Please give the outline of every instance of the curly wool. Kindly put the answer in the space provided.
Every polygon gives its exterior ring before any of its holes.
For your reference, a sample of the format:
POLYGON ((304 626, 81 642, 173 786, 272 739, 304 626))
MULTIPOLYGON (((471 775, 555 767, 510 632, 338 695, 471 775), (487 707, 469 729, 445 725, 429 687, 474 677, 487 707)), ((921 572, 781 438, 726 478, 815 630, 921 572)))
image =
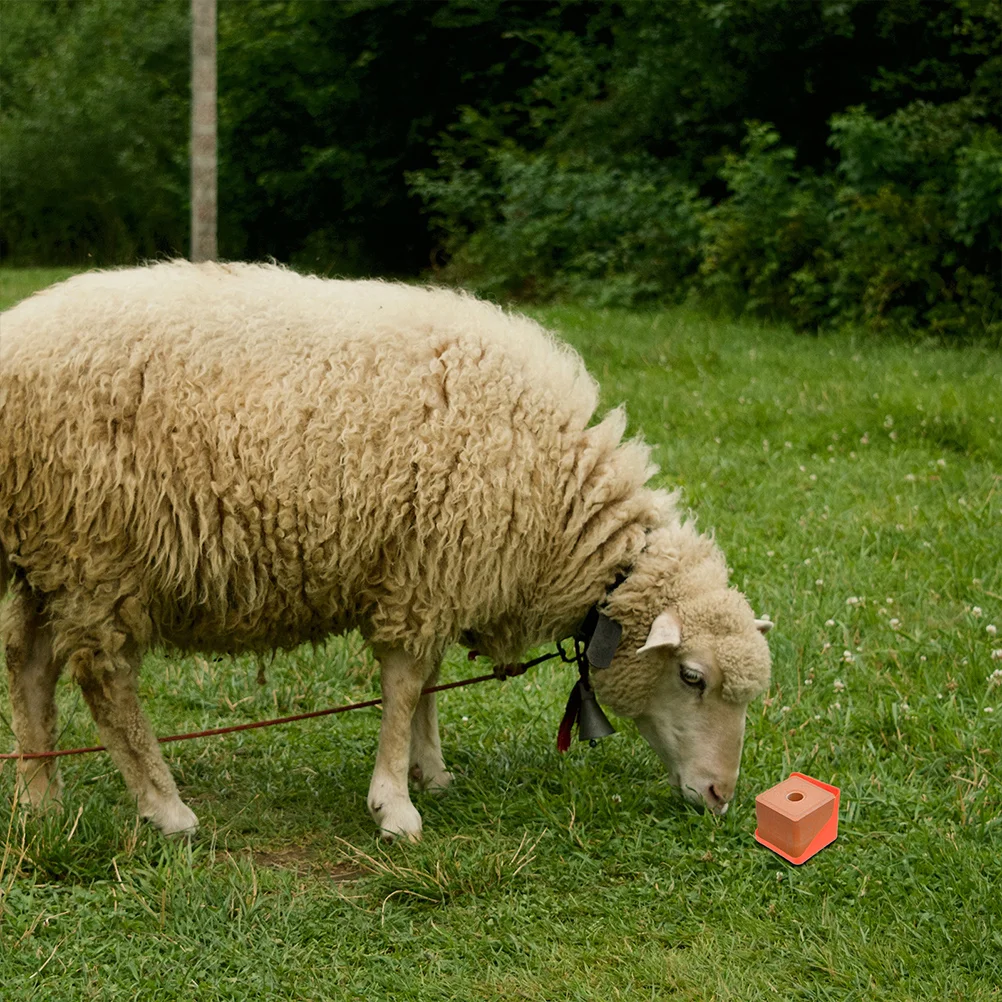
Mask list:
POLYGON ((729 703, 745 703, 767 687, 772 663, 767 642, 757 626, 750 604, 740 592, 728 586, 729 573, 723 554, 710 537, 699 534, 691 522, 673 521, 650 533, 645 547, 628 577, 603 602, 604 612, 622 625, 621 657, 614 667, 592 674, 595 691, 610 708, 624 716, 637 717, 647 705, 663 666, 656 658, 637 656, 634 652, 644 643, 652 621, 663 611, 670 608, 679 620, 683 651, 713 649, 722 678, 722 698, 729 703))
POLYGON ((96 671, 91 651, 111 669, 125 642, 229 651, 286 647, 358 626, 373 643, 397 644, 418 657, 433 658, 465 631, 489 657, 511 659, 536 642, 567 635, 622 571, 635 565, 652 529, 677 523, 672 497, 644 486, 654 471, 643 443, 622 440, 626 420, 620 410, 588 428, 598 395, 578 356, 530 320, 451 291, 367 281, 347 282, 300 276, 277 266, 174 263, 82 275, 34 296, 2 315, 0 346, 0 575, 43 600, 57 653, 96 671))

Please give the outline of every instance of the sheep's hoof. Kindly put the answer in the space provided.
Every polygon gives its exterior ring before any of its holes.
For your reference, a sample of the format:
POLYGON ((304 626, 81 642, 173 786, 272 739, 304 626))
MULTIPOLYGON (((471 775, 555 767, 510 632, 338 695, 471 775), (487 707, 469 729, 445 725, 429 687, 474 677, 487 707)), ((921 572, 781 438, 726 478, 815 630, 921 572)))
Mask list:
POLYGON ((453 774, 442 768, 428 774, 416 763, 410 768, 410 778, 422 791, 434 794, 440 794, 445 792, 451 784, 454 778, 453 774))
POLYGON ((422 831, 422 820, 420 814, 409 801, 397 801, 389 804, 382 804, 371 808, 373 816, 380 829, 380 837, 383 841, 392 842, 401 837, 412 843, 420 842, 422 831))
POLYGON ((165 837, 173 839, 190 838, 197 833, 199 826, 198 817, 183 803, 179 801, 147 819, 157 826, 165 837))
POLYGON ((443 769, 439 772, 427 778, 422 778, 421 785, 421 789, 427 793, 436 794, 444 794, 447 790, 453 781, 454 777, 452 773, 443 769))
POLYGON ((26 782, 19 779, 20 787, 18 802, 21 811, 40 814, 52 812, 57 814, 62 812, 62 782, 60 776, 57 774, 48 779, 43 775, 36 775, 26 782))
POLYGON ((60 791, 55 794, 48 794, 38 797, 33 797, 22 793, 18 799, 18 806, 23 813, 39 816, 46 815, 60 815, 64 811, 60 791))

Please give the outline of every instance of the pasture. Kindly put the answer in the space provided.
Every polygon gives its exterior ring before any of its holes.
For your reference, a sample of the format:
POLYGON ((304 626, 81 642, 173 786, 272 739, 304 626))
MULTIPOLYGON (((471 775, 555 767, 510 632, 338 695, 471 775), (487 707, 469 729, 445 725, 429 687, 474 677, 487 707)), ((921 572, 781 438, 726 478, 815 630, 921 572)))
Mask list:
MULTIPOLYGON (((166 746, 171 770, 203 824, 197 841, 168 843, 136 821, 120 776, 103 754, 64 760, 65 806, 62 816, 22 819, 11 807, 13 765, 0 768, 5 839, 0 859, 0 997, 11 1000, 178 999, 608 1000, 613 999, 981 1000, 1002 998, 1002 563, 1002 359, 997 351, 864 338, 847 331, 815 337, 673 309, 646 313, 587 310, 568 306, 533 311, 578 348, 602 387, 603 409, 626 401, 632 429, 654 444, 664 483, 682 488, 702 527, 714 529, 740 588, 772 620, 773 683, 751 708, 738 795, 724 818, 695 813, 668 785, 662 767, 629 722, 594 749, 578 744, 560 757, 554 737, 574 671, 547 663, 521 678, 440 695, 443 748, 458 781, 445 797, 415 795, 426 825, 422 844, 381 846, 364 806, 378 729, 378 709, 166 746), (798 869, 754 843, 754 797, 796 769, 842 787, 839 840, 798 869)), ((234 724, 369 698, 379 692, 372 661, 356 636, 276 656, 259 685, 257 661, 151 655, 144 669, 144 704, 161 734, 234 724)), ((61 684, 62 748, 94 743, 97 732, 70 681, 61 684)), ((1 307, 63 273, 0 271, 1 307)), ((482 672, 457 647, 446 662, 444 682, 482 672)))

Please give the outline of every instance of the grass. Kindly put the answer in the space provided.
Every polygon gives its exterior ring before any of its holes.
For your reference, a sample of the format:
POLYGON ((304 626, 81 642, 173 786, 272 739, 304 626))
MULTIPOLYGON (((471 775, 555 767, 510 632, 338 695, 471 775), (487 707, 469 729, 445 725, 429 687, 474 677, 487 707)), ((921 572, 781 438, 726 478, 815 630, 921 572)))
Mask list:
MULTIPOLYGON (((103 755, 66 761, 66 813, 24 820, 10 811, 0 873, 0 994, 9 999, 284 999, 558 1000, 658 999, 999 999, 1002 995, 1002 905, 997 886, 1002 845, 1002 687, 990 684, 1002 626, 1002 360, 997 353, 860 339, 847 332, 813 339, 775 328, 712 321, 682 310, 637 314, 553 308, 538 314, 577 346, 602 384, 604 405, 627 401, 632 427, 655 445, 665 483, 682 486, 703 527, 713 527, 743 590, 773 620, 774 684, 751 709, 738 799, 724 820, 695 813, 670 789, 654 757, 629 723, 593 750, 554 751, 556 726, 571 676, 549 665, 499 688, 462 689, 441 697, 444 750, 459 779, 446 798, 416 797, 427 827, 423 844, 379 847, 364 804, 376 739, 378 710, 167 747, 172 769, 204 827, 194 845, 168 844, 136 822, 119 777, 103 755), (791 867, 753 841, 755 795, 796 769, 841 786, 843 807, 838 841, 800 868, 791 867)), ((376 690, 372 664, 355 637, 278 657, 259 687, 256 663, 151 655, 144 674, 145 703, 160 733, 238 722, 363 698, 376 690)), ((95 741, 94 727, 68 681, 60 689, 68 746, 95 741)), ((457 650, 444 673, 454 679, 470 671, 457 650)), ((8 799, 14 786, 7 766, 0 785, 8 799)))
POLYGON ((35 291, 53 283, 68 278, 79 270, 71 267, 55 268, 14 268, 0 267, 0 310, 4 310, 35 291))

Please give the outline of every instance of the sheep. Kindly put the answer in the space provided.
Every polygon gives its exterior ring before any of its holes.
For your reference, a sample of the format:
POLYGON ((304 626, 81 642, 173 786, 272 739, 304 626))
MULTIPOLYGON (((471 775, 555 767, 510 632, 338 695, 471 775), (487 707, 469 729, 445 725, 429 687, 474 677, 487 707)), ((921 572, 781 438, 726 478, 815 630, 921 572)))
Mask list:
MULTIPOLYGON (((338 281, 302 276, 275 265, 171 263, 82 274, 31 297, 0 316, 0 593, 11 592, 1 618, 17 752, 51 751, 56 734, 55 684, 68 667, 141 814, 168 835, 195 831, 198 818, 182 800, 136 692, 142 654, 154 645, 218 653, 277 650, 358 628, 380 662, 382 718, 367 806, 384 837, 420 838, 423 820, 409 798, 408 780, 440 792, 452 781, 442 755, 434 696, 421 693, 436 678, 445 647, 461 639, 497 662, 509 662, 534 645, 572 635, 593 608, 622 631, 610 665, 591 672, 594 692, 613 712, 634 720, 688 800, 722 814, 734 794, 747 705, 769 681, 768 620, 757 620, 745 598, 732 587, 718 546, 679 514, 676 495, 647 485, 656 470, 642 441, 626 439, 622 408, 591 425, 598 390, 577 354, 533 321, 457 292, 376 281, 338 281)), ((18 761, 19 800, 28 809, 60 803, 62 785, 53 759, 18 761)))

